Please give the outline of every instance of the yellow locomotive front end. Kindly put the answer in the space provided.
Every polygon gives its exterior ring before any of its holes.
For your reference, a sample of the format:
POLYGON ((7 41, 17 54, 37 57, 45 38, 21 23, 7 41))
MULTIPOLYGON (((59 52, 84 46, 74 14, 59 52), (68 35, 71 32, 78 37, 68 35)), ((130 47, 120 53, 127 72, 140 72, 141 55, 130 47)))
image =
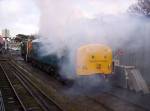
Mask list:
POLYGON ((109 47, 105 45, 99 44, 88 44, 90 45, 85 45, 81 47, 77 50, 77 57, 76 64, 77 66, 76 71, 79 76, 90 75, 100 74, 101 75, 108 75, 112 74, 113 68, 112 53, 112 49, 109 47))

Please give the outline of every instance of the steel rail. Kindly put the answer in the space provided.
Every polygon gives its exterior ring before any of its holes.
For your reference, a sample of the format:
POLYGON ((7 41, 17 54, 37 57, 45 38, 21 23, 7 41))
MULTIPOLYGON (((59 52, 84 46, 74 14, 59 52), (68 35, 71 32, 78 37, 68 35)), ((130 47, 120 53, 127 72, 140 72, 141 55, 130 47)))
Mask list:
POLYGON ((24 105, 18 95, 16 91, 9 78, 7 74, 1 64, 0 63, 0 67, 3 71, 8 81, 11 86, 11 87, 13 90, 18 100, 22 107, 24 111, 27 111, 24 105))
MULTIPOLYGON (((108 92, 104 92, 105 94, 103 95, 110 96, 111 96, 118 99, 118 100, 131 105, 131 107, 134 106, 132 107, 138 108, 144 111, 150 111, 150 110, 135 103, 133 103, 124 99, 121 98, 108 92)), ((87 98, 101 105, 106 109, 109 111, 115 111, 115 110, 104 103, 100 101, 99 101, 96 99, 87 95, 86 96, 87 98)))
POLYGON ((111 93, 112 92, 104 92, 107 94, 119 99, 120 100, 128 103, 131 104, 136 107, 142 109, 146 111, 150 111, 150 109, 146 108, 143 106, 133 102, 129 101, 126 99, 120 97, 116 95, 111 93))
MULTIPOLYGON (((87 96, 87 97, 96 103, 101 105, 102 107, 108 111, 114 111, 114 110, 110 108, 103 103, 101 103, 87 96)), ((23 71, 30 74, 27 70, 23 69, 20 65, 19 67, 16 63, 14 63, 14 60, 13 62, 16 66, 17 65, 17 67, 18 67, 22 70, 25 70, 23 71)), ((42 90, 41 91, 48 99, 49 97, 46 95, 45 94, 42 90)), ((26 74, 22 74, 25 78, 26 76, 26 74)), ((19 69, 14 66, 15 65, 13 65, 18 71, 19 69)), ((38 88, 40 91, 40 88, 37 87, 39 86, 34 85, 38 88)), ((33 85, 34 83, 30 80, 28 80, 32 82, 33 85)), ((28 76, 27 79, 29 79, 28 76)), ((23 72, 21 72, 19 71, 21 73, 23 72)), ((56 102, 55 104, 57 104, 56 102)), ((52 98, 50 98, 50 99, 51 99, 52 98)), ((60 106, 59 105, 59 107, 60 107, 60 106)))
MULTIPOLYGON (((36 90, 36 91, 34 91, 34 94, 36 94, 36 97, 35 97, 37 100, 41 100, 39 101, 41 105, 44 105, 45 109, 47 109, 49 111, 51 108, 50 104, 52 104, 55 105, 55 107, 57 107, 59 111, 64 111, 64 109, 59 105, 52 98, 48 97, 48 95, 45 94, 45 92, 39 88, 33 81, 31 81, 31 79, 29 77, 27 77, 27 74, 23 74, 23 72, 22 71, 24 71, 25 73, 31 74, 29 72, 22 68, 20 68, 21 67, 16 64, 16 63, 13 62, 9 62, 9 63, 15 70, 18 71, 18 73, 16 76, 20 77, 20 79, 22 79, 22 81, 24 81, 25 84, 28 84, 28 86, 25 87, 31 87, 34 88, 34 90, 36 90)), ((33 93, 32 93, 33 96, 35 96, 35 95, 33 95, 33 93)))
POLYGON ((115 111, 115 110, 107 106, 106 104, 96 100, 96 99, 93 98, 86 95, 87 98, 98 104, 108 111, 115 111))
POLYGON ((1 90, 0 93, 0 111, 6 111, 5 108, 5 107, 2 95, 1 90))

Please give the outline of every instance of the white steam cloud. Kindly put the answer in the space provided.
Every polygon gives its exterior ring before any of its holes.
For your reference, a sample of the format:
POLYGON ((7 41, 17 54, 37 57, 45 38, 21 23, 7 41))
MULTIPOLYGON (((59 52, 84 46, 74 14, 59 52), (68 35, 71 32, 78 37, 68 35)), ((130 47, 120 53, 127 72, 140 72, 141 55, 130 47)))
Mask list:
POLYGON ((44 40, 44 42, 48 42, 47 41, 51 42, 51 44, 55 45, 55 48, 58 49, 65 43, 70 47, 73 45, 80 45, 85 42, 96 42, 94 41, 101 42, 106 42, 108 38, 109 39, 114 37, 116 38, 121 36, 117 34, 117 25, 119 25, 123 23, 126 25, 126 23, 124 23, 124 20, 120 20, 121 17, 117 19, 118 15, 116 14, 124 13, 129 6, 134 2, 129 0, 125 2, 126 1, 120 0, 101 0, 103 1, 95 0, 76 0, 78 1, 70 0, 60 0, 62 1, 54 0, 46 0, 42 1, 40 0, 38 1, 41 13, 40 34, 44 40), (107 34, 111 34, 112 30, 114 30, 115 34, 115 36, 113 33, 113 37, 107 34), (116 15, 114 16, 111 15, 116 15))
POLYGON ((138 17, 132 16, 126 13, 125 13, 128 8, 131 4, 135 2, 135 0, 125 0, 127 1, 121 0, 60 0, 62 1, 54 0, 38 0, 39 7, 41 12, 40 25, 40 31, 39 33, 44 44, 45 43, 50 43, 53 47, 51 49, 49 45, 45 45, 45 54, 52 53, 56 52, 61 56, 62 47, 67 46, 70 53, 68 63, 62 66, 62 73, 70 78, 75 76, 73 68, 75 64, 75 59, 74 55, 77 48, 84 44, 91 43, 104 43, 114 48, 120 47, 125 44, 126 44, 131 48, 137 48, 141 47, 141 44, 137 44, 142 39, 136 39, 142 37, 146 37, 150 35, 148 29, 149 31, 149 20, 143 17, 138 17), (129 46, 128 43, 133 44, 129 46), (144 34, 143 32, 144 29, 144 34))

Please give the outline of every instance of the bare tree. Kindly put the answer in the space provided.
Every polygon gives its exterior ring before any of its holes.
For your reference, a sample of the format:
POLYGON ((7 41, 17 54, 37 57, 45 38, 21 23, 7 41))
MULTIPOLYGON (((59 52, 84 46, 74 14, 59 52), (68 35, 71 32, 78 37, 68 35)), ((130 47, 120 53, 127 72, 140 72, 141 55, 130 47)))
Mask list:
POLYGON ((130 6, 128 12, 129 10, 129 14, 130 13, 141 15, 144 15, 150 17, 150 0, 138 0, 137 3, 130 6))

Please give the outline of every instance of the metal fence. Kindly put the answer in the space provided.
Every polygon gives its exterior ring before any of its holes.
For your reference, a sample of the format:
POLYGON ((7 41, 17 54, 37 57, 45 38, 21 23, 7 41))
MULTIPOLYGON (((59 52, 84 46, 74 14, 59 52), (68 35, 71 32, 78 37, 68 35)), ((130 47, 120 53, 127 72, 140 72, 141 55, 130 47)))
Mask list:
POLYGON ((130 43, 126 43, 126 44, 122 46, 123 52, 124 50, 124 55, 120 56, 119 59, 121 64, 126 65, 133 65, 137 67, 135 68, 138 68, 142 74, 142 75, 148 83, 149 85, 150 83, 150 73, 149 75, 150 69, 150 44, 149 40, 150 42, 150 37, 140 37, 142 38, 137 38, 133 41, 130 43), (139 41, 141 42, 137 42, 137 40, 139 41))

